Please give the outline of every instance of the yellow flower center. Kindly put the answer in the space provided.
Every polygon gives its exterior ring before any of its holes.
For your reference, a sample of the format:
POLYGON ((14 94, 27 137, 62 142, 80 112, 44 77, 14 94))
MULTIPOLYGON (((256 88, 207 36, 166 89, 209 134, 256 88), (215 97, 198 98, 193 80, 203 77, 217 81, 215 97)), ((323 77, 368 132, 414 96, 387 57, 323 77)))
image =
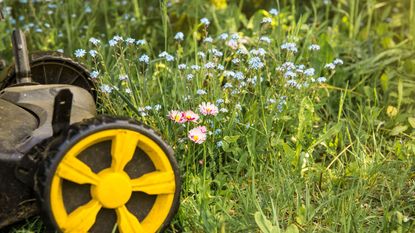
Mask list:
POLYGON ((193 138, 196 142, 199 138, 197 135, 194 135, 193 138))

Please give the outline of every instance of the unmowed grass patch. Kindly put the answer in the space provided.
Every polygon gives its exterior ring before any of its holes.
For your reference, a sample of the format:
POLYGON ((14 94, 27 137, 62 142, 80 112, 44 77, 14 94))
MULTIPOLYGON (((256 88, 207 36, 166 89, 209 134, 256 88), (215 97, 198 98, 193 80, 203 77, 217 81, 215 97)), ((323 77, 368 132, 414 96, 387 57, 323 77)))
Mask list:
MULTIPOLYGON (((30 33, 29 40, 33 50, 60 50, 88 66, 99 90, 99 112, 132 117, 142 121, 160 132, 174 150, 180 165, 183 183, 181 207, 168 232, 412 232, 415 227, 415 185, 414 181, 415 123, 414 96, 415 92, 414 1, 307 1, 237 2, 188 0, 184 1, 91 1, 85 2, 75 1, 38 3, 5 1, 7 22, 0 23, 0 30, 7 32, 17 25, 30 33), (202 125, 207 130, 191 131, 202 125), (206 106, 212 109, 208 114, 206 106)), ((36 221, 12 231, 17 232, 41 232, 41 224, 36 221)), ((0 52, 11 58, 11 48, 0 45, 0 52)), ((8 45, 8 34, 0 37, 8 45)))

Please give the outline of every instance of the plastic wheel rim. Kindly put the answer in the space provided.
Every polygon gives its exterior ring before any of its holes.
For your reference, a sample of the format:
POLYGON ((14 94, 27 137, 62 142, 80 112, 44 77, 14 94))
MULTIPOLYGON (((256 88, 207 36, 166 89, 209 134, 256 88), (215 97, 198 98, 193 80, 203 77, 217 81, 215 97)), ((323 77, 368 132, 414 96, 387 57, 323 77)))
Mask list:
POLYGON ((148 137, 138 132, 127 129, 111 129, 94 133, 82 139, 73 146, 65 153, 57 167, 52 178, 50 196, 50 203, 53 217, 60 229, 64 232, 87 232, 94 224, 98 213, 101 208, 106 208, 113 209, 117 215, 117 222, 119 231, 123 233, 138 232, 156 232, 161 226, 167 217, 169 212, 172 207, 176 185, 175 178, 172 166, 167 156, 163 150, 158 144, 148 137), (115 192, 120 191, 123 199, 128 193, 129 187, 134 192, 142 192, 152 195, 157 195, 155 202, 150 211, 147 215, 141 222, 128 210, 123 201, 116 203, 111 202, 112 193, 106 193, 110 188, 115 192), (107 140, 111 140, 111 156, 112 160, 111 167, 97 174, 91 171, 89 167, 77 158, 77 155, 87 148, 95 144, 107 140), (67 180, 79 184, 91 184, 91 195, 92 199, 87 203, 79 207, 70 213, 66 212, 62 194, 62 180, 67 180), (156 171, 148 173, 134 179, 129 179, 124 170, 125 166, 132 158, 137 147, 144 151, 154 164, 156 171), (108 176, 117 177, 123 176, 121 184, 115 185, 108 176), (129 180, 131 187, 126 184, 125 180, 129 180), (108 190, 106 191, 96 191, 98 190, 108 190))

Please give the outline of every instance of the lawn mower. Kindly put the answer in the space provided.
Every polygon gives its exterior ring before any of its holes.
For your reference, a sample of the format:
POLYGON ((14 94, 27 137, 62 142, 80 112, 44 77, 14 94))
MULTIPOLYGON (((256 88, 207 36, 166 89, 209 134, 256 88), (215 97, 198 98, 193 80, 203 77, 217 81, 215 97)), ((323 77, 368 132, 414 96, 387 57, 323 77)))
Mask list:
POLYGON ((95 85, 88 72, 82 65, 57 53, 40 53, 29 55, 24 33, 16 28, 12 35, 12 43, 14 55, 14 64, 6 66, 2 60, 0 83, 0 229, 32 216, 41 215, 47 231, 70 232, 122 232, 122 233, 163 231, 169 224, 179 206, 180 182, 178 166, 171 148, 152 129, 132 119, 106 116, 96 116, 96 92, 95 85))

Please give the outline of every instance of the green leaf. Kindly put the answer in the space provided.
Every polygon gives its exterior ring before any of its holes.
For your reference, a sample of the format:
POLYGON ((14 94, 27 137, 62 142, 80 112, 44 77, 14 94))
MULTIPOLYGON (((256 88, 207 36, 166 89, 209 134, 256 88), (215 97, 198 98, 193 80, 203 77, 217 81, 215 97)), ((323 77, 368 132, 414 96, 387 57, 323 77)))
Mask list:
POLYGON ((415 118, 413 117, 408 117, 408 121, 412 128, 415 128, 415 118))
POLYGON ((255 220, 262 233, 279 233, 281 232, 278 226, 273 226, 271 222, 267 219, 266 218, 263 214, 258 211, 254 214, 255 220))
POLYGON ((292 225, 289 225, 285 231, 285 233, 299 233, 299 229, 298 228, 295 224, 290 224, 292 225))
POLYGON ((409 126, 405 126, 399 125, 395 127, 394 127, 389 134, 392 136, 396 136, 405 131, 408 127, 409 126))
POLYGON ((228 143, 234 143, 238 141, 236 140, 238 140, 240 136, 238 135, 234 136, 224 136, 223 140, 227 142, 228 143))

